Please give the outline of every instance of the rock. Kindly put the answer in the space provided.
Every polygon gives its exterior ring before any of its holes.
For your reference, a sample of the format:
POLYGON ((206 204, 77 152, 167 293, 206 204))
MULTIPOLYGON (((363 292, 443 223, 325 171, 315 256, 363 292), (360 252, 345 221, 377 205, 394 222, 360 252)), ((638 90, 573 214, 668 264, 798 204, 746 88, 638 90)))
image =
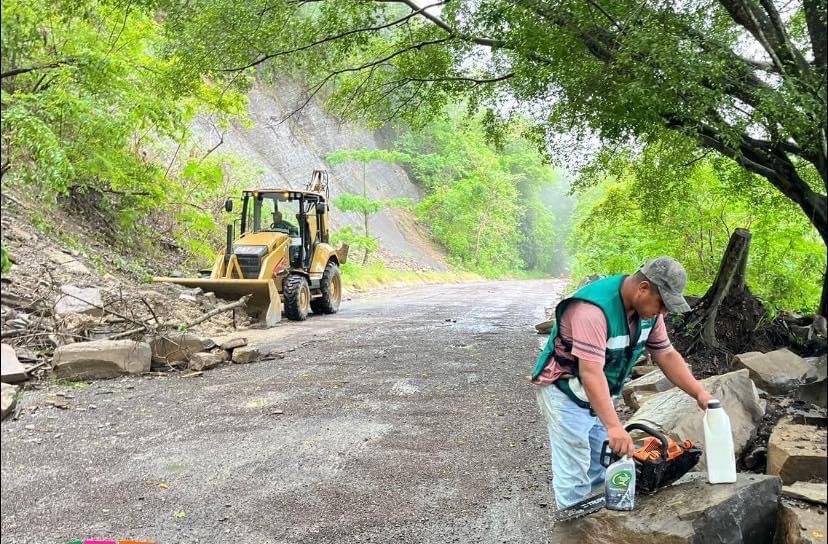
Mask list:
POLYGON ((536 331, 540 334, 549 334, 555 323, 555 319, 551 319, 545 321, 541 323, 536 324, 535 327, 536 331))
POLYGON ((226 360, 221 354, 226 352, 209 353, 205 352, 199 352, 191 355, 189 359, 188 368, 191 370, 197 371, 206 370, 217 366, 226 360))
POLYGON ((217 355, 221 358, 222 362, 230 361, 231 359, 231 354, 229 351, 220 349, 213 352, 213 353, 217 355))
POLYGON ((137 374, 149 371, 151 363, 151 349, 148 343, 129 340, 100 340, 96 341, 75 343, 59 347, 55 352, 52 362, 53 370, 57 376, 69 379, 103 379, 117 377, 124 374, 137 374))
POLYGON ((239 364, 251 363, 256 361, 261 357, 258 348, 246 346, 244 347, 235 348, 232 352, 232 362, 239 364))
POLYGON ((794 394, 796 398, 823 408, 828 408, 828 379, 823 379, 818 381, 805 384, 799 386, 794 394))
POLYGON ((618 512, 605 509, 585 517, 555 526, 552 533, 552 542, 564 544, 574 543, 585 544, 696 544, 719 543, 769 544, 773 541, 781 483, 778 478, 772 476, 741 473, 734 484, 708 485, 705 473, 690 473, 681 480, 651 496, 637 496, 634 512, 618 512))
POLYGON ((828 354, 823 354, 822 356, 816 357, 809 357, 803 358, 803 362, 809 367, 804 378, 806 382, 828 379, 828 354))
POLYGON ((62 252, 51 249, 46 249, 45 253, 46 253, 52 262, 58 265, 66 271, 75 274, 82 274, 87 275, 92 274, 88 268, 75 258, 62 252))
POLYGON ((806 508, 783 501, 778 513, 776 525, 777 529, 774 544, 825 544, 827 531, 826 526, 826 517, 825 513, 812 508, 806 508))
POLYGON ((796 482, 789 486, 783 486, 782 495, 789 498, 806 501, 816 504, 828 505, 828 484, 821 482, 796 482))
POLYGON ((0 344, 0 360, 2 380, 3 383, 17 383, 28 379, 25 369, 19 361, 14 349, 9 344, 0 344))
MULTIPOLYGON (((700 381, 714 397, 720 400, 730 419, 734 442, 734 446, 737 457, 741 454, 763 416, 765 408, 746 369, 708 378, 700 381)), ((654 394, 644 402, 628 423, 638 422, 664 431, 683 440, 687 439, 703 444, 704 438, 702 418, 704 413, 698 406, 695 400, 676 387, 667 391, 654 394)), ((703 455, 698 466, 700 470, 706 466, 703 455)))
POLYGON ((19 361, 29 361, 34 362, 39 361, 39 357, 37 353, 30 349, 23 347, 14 348, 19 361))
POLYGON ((639 410, 646 400, 656 394, 655 392, 641 391, 634 391, 628 395, 624 398, 624 402, 631 410, 635 411, 639 410))
POLYGON ((801 425, 793 423, 790 417, 784 417, 773 430, 768 442, 767 473, 780 476, 785 485, 817 479, 825 480, 828 475, 826 452, 826 439, 828 439, 828 430, 810 425, 801 425))
POLYGON ((631 373, 631 377, 634 379, 640 378, 652 372, 660 370, 657 366, 651 365, 639 365, 633 367, 631 373))
POLYGON ((751 379, 755 382, 757 386, 775 395, 784 395, 801 383, 811 368, 799 356, 786 349, 782 349, 767 353, 750 352, 737 355, 734 359, 734 369, 745 368, 749 370, 751 379))
POLYGON ((655 370, 644 375, 625 384, 622 392, 624 399, 628 406, 630 405, 629 397, 635 392, 644 392, 655 393, 669 390, 674 387, 661 370, 655 370))
POLYGON ((91 315, 76 313, 71 313, 63 316, 62 321, 62 327, 67 331, 82 336, 99 325, 99 317, 91 315))
POLYGON ((198 303, 198 299, 196 296, 189 294, 186 293, 179 295, 178 299, 193 303, 198 303))
POLYGON ((189 291, 189 294, 196 296, 200 295, 203 293, 203 289, 199 287, 195 287, 189 291))
POLYGON ((812 324, 812 329, 815 336, 828 337, 828 319, 826 316, 816 315, 812 324))
POLYGON ((0 419, 4 419, 14 411, 18 398, 20 387, 3 382, 2 384, 1 395, 2 413, 0 419))
POLYGON ((206 340, 194 334, 185 332, 174 332, 166 334, 164 337, 155 337, 150 340, 150 344, 152 349, 152 362, 160 365, 188 360, 191 354, 197 353, 209 348, 209 345, 206 340))
POLYGON ((226 350, 233 350, 247 345, 247 339, 242 337, 243 338, 234 338, 226 341, 221 344, 221 349, 226 350))
POLYGON ((59 316, 64 316, 70 314, 83 314, 95 316, 99 316, 103 313, 101 309, 94 306, 103 307, 100 289, 94 288, 81 288, 71 285, 65 285, 60 288, 63 294, 58 297, 55 308, 55 313, 59 316))

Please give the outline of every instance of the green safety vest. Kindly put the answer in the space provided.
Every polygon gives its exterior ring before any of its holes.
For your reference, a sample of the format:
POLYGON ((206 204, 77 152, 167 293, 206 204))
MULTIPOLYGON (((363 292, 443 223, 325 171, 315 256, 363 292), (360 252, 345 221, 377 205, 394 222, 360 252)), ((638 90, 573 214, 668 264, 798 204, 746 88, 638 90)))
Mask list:
MULTIPOLYGON (((548 342, 538 359, 531 377, 534 381, 554 358, 555 339, 558 335, 558 325, 569 304, 575 301, 584 301, 598 306, 602 311, 606 319, 608 332, 604 371, 611 396, 615 397, 621 393, 625 381, 635 363, 641 355, 656 319, 639 319, 636 334, 632 339, 621 293, 621 286, 626 276, 618 275, 597 280, 581 288, 570 297, 561 301, 556 308, 556 321, 551 331, 548 342)), ((577 404, 584 408, 590 408, 587 396, 578 376, 579 372, 577 364, 572 372, 574 378, 562 378, 556 381, 555 385, 577 404)), ((569 347, 562 337, 562 342, 569 347)))

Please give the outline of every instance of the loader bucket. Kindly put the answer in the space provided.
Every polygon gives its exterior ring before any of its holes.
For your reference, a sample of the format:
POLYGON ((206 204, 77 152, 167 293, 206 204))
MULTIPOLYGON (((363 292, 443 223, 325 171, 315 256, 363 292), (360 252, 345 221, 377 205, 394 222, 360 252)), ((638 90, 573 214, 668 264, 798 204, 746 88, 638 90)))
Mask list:
POLYGON ((164 277, 154 277, 152 282, 161 282, 172 283, 189 287, 200 287, 206 292, 212 291, 219 298, 234 300, 246 295, 253 295, 246 305, 259 313, 263 322, 269 327, 275 326, 281 319, 281 302, 278 290, 273 280, 233 279, 211 279, 164 277))

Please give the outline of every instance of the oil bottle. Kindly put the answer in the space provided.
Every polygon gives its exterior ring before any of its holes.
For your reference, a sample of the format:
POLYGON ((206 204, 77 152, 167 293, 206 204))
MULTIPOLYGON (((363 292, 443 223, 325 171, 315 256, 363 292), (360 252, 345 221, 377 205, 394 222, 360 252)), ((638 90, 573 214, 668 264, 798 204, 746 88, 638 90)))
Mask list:
POLYGON ((635 501, 635 465, 633 460, 625 454, 621 459, 611 464, 607 469, 605 483, 605 505, 608 510, 629 511, 633 510, 635 501))

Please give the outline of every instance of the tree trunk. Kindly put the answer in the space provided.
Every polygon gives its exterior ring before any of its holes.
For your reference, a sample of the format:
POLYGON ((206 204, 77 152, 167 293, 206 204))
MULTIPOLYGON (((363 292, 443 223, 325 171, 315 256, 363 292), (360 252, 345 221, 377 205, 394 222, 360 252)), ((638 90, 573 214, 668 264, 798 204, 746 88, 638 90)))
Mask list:
POLYGON ((826 263, 826 269, 824 273, 823 280, 821 298, 819 306, 817 312, 817 314, 822 316, 828 318, 828 263, 826 263))
MULTIPOLYGON (((367 201, 367 162, 362 162, 362 176, 363 196, 367 201)), ((366 211, 364 214, 364 230, 365 242, 368 243, 369 235, 369 215, 366 211)), ((362 264, 366 266, 369 254, 369 247, 366 245, 364 250, 364 254, 362 264)))
POLYGON ((715 324, 719 306, 728 294, 743 291, 745 287, 745 273, 751 237, 750 233, 743 229, 736 229, 730 239, 720 264, 716 279, 702 299, 693 310, 693 316, 686 321, 685 330, 699 329, 698 338, 706 347, 718 347, 715 335, 715 324))

